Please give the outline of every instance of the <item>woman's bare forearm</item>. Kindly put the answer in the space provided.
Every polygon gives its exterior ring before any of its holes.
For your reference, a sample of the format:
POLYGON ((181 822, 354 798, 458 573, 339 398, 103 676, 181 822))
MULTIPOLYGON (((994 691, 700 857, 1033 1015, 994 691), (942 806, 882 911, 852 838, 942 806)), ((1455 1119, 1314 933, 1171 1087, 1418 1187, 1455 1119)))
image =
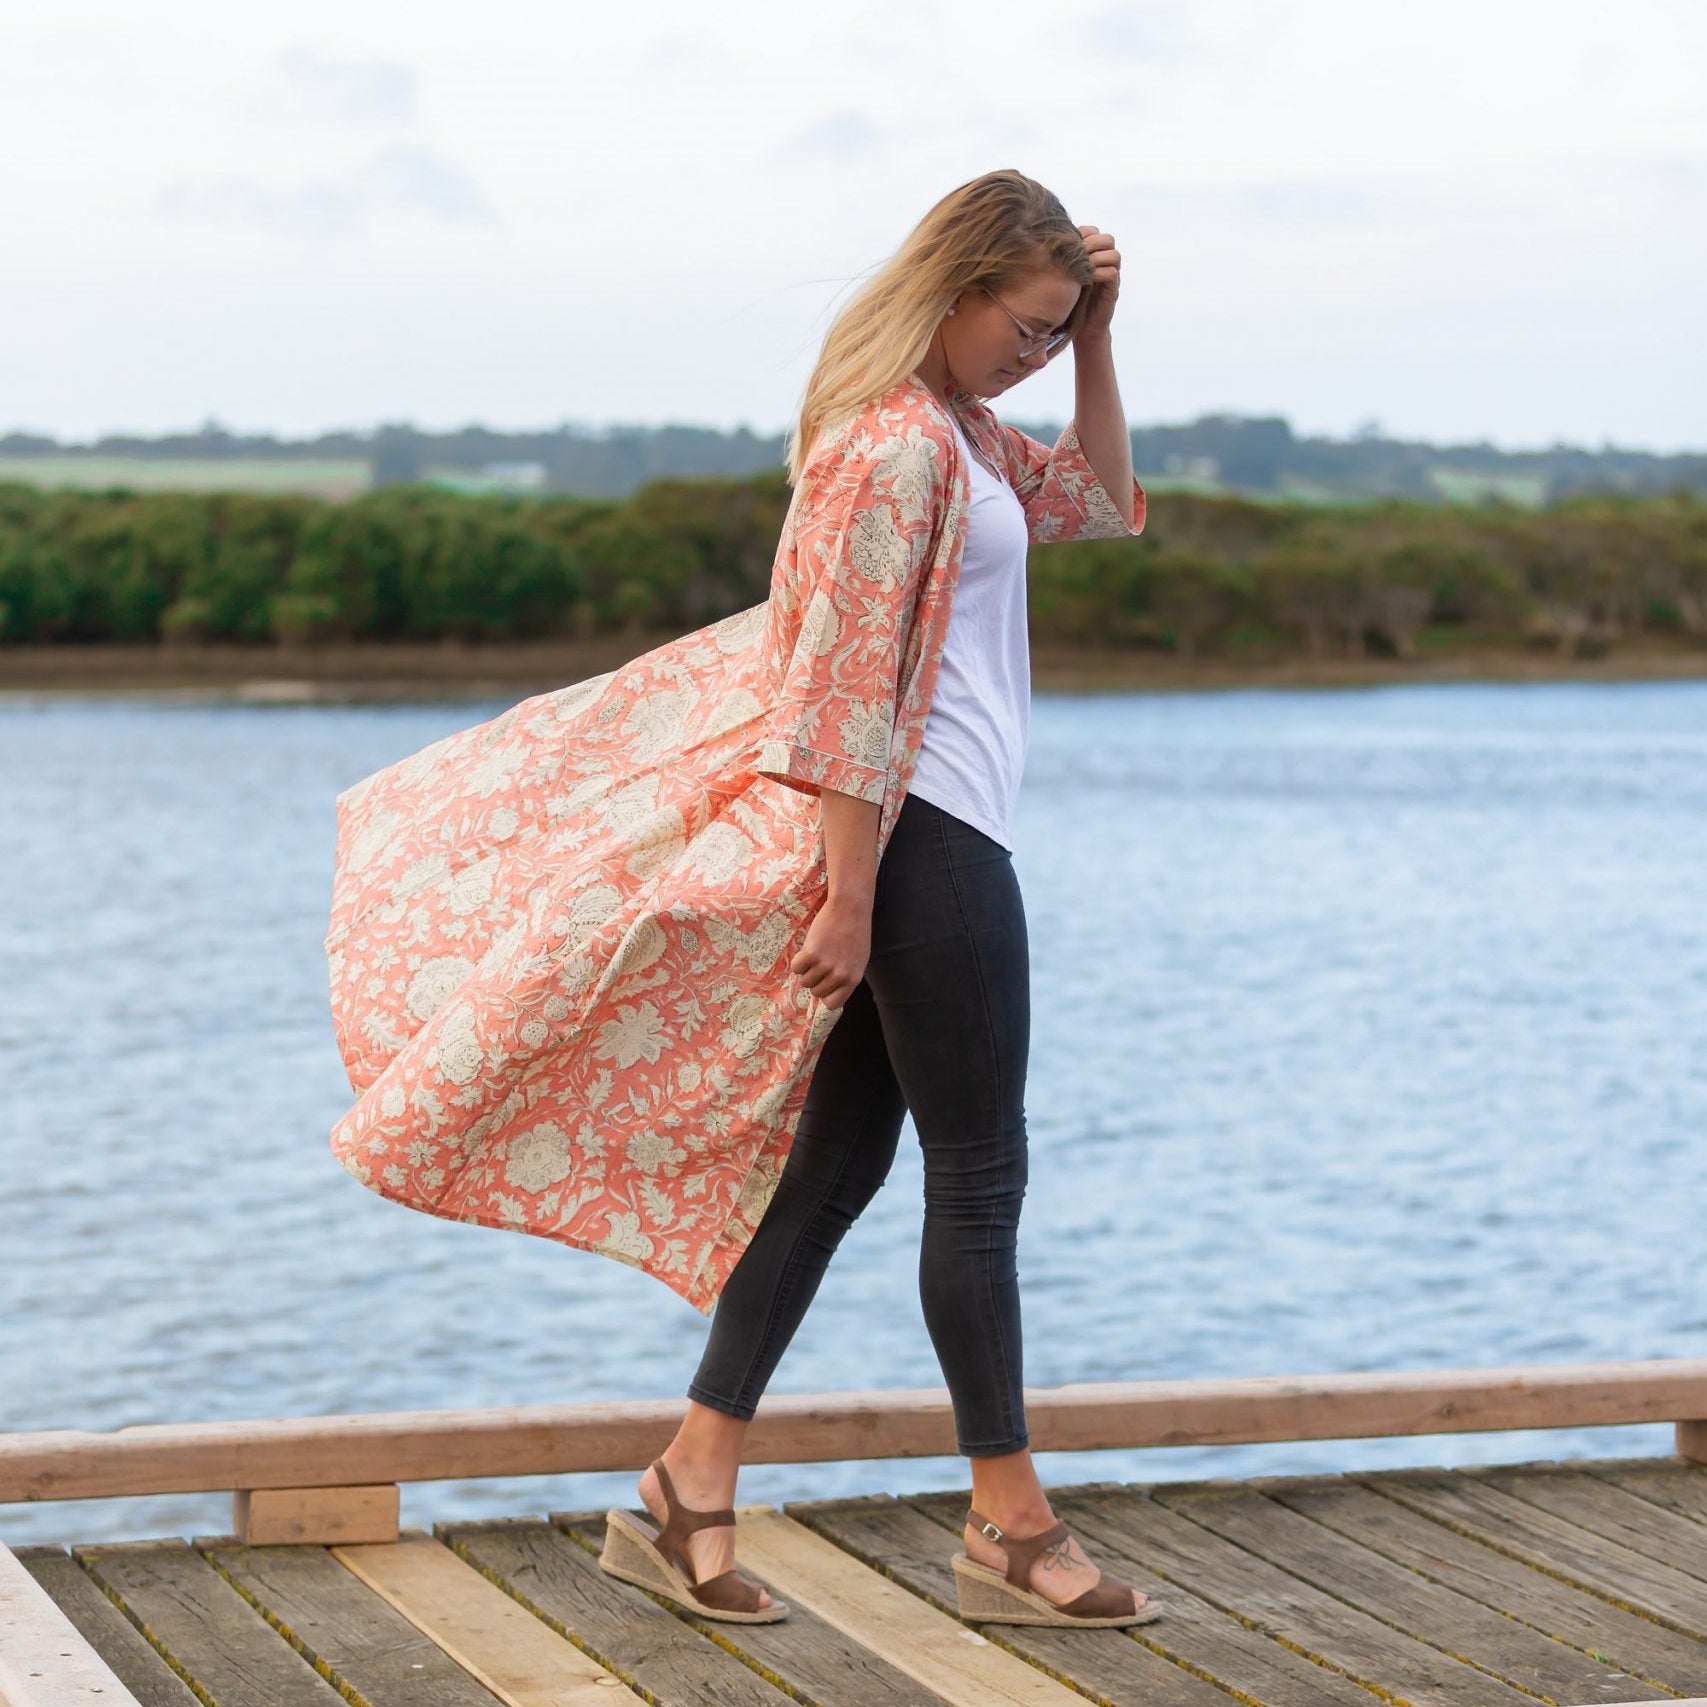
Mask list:
POLYGON ((1111 340, 1106 333, 1075 341, 1075 404, 1074 419, 1082 451, 1102 486, 1130 524, 1133 519, 1133 472, 1130 437, 1115 375, 1111 340))
POLYGON ((827 906, 871 909, 874 897, 877 862, 877 838, 881 807, 876 803, 826 788, 819 790, 828 880, 827 906))
POLYGON ((880 805, 822 787, 820 794, 828 882, 826 898, 808 927, 802 947, 790 962, 790 971, 829 1008, 840 1009, 862 981, 870 953, 877 859, 877 839, 880 805))

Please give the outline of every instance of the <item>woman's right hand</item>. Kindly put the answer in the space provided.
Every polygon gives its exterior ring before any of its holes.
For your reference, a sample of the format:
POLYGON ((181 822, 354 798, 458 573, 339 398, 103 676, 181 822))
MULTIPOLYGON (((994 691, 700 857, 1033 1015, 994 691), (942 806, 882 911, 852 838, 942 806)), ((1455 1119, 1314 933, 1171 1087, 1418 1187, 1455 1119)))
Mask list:
POLYGON ((831 896, 818 911, 808 929, 803 946, 790 963, 790 969, 821 1002, 833 1009, 840 1009, 863 978, 870 954, 872 909, 869 902, 839 900, 831 896))

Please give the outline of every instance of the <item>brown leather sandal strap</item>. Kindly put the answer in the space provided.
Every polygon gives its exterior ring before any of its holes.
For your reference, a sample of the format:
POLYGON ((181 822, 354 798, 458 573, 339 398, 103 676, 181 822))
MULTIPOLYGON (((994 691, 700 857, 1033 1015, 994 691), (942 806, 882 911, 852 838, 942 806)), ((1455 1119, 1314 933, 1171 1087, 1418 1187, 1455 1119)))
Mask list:
POLYGON ((685 1547, 686 1538, 701 1529, 736 1524, 734 1509, 702 1510, 686 1507, 676 1497, 675 1490, 663 1461, 659 1459, 652 1464, 666 1503, 666 1518, 658 1533, 655 1544, 661 1554, 692 1584, 693 1572, 685 1547))
POLYGON ((678 1517, 684 1520, 683 1527, 689 1534, 701 1528, 735 1523, 735 1514, 732 1508, 702 1509, 688 1507, 679 1500, 664 1462, 659 1458, 652 1467, 658 1478, 666 1503, 667 1518, 672 1521, 678 1517))
POLYGON ((1032 1565, 1040 1553, 1064 1540, 1068 1533, 1065 1521, 1058 1519, 1050 1527, 1035 1535, 1021 1538, 1010 1535, 1004 1537, 1002 1544, 1007 1553, 1006 1580, 1017 1587, 1030 1590, 1032 1586, 1030 1576, 1032 1565))

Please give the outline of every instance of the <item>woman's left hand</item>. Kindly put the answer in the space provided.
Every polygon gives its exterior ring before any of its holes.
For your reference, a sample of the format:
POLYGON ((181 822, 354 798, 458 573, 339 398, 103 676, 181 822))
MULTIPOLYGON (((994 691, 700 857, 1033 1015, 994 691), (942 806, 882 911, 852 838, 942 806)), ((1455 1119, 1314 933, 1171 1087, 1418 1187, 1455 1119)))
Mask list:
POLYGON ((1112 235, 1101 231, 1093 225, 1080 225, 1079 230, 1092 263, 1093 277, 1089 307, 1077 336, 1081 338, 1105 336, 1109 333, 1112 316, 1119 290, 1121 258, 1112 235))

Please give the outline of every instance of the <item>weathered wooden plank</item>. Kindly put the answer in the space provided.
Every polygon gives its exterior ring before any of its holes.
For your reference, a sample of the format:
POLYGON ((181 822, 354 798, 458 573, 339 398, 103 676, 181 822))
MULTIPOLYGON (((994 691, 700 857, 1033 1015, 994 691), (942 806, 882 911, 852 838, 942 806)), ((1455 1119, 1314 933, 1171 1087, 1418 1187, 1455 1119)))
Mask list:
POLYGON ((1321 1524, 1529 1626, 1592 1654, 1604 1655, 1621 1670, 1647 1685, 1685 1691, 1707 1689, 1707 1645, 1617 1607, 1601 1598, 1537 1570, 1364 1487, 1333 1476, 1261 1480, 1251 1486, 1321 1524))
MULTIPOLYGON (((1072 1630, 984 1624, 978 1627, 992 1641, 1116 1707, 1224 1707, 1228 1696, 1204 1679, 1238 1677, 1245 1695, 1270 1707, 1369 1707, 1367 1693, 1256 1635, 1178 1589, 1140 1570, 1126 1575, 1147 1591, 1153 1584, 1166 1615, 1156 1623, 1128 1629, 1072 1630), (1226 1626, 1244 1643, 1269 1650, 1282 1662, 1275 1666, 1212 1667, 1200 1636, 1205 1618, 1226 1626), (1267 1690, 1250 1686, 1260 1679, 1267 1690)), ((879 1497, 791 1504, 786 1513, 951 1614, 957 1597, 948 1557, 961 1546, 957 1516, 951 1529, 908 1501, 879 1497)))
POLYGON ((5 1547, 0 1545, 0 1707, 137 1707, 135 1699, 104 1659, 25 1566, 5 1547))
POLYGON ((1523 1500, 1581 1528, 1662 1560, 1673 1568, 1700 1579, 1707 1579, 1707 1525, 1666 1510, 1568 1464, 1505 1470, 1479 1469, 1478 1478, 1486 1485, 1523 1500))
POLYGON ((167 1540, 74 1547, 73 1554, 100 1582, 177 1671, 220 1707, 339 1707, 342 1697, 186 1541, 167 1540))
POLYGON ((793 1608, 805 1607, 954 1707, 1082 1707, 1082 1696, 875 1571, 783 1513, 767 1506, 738 1507, 737 1551, 793 1608))
MULTIPOLYGON (((144 1425, 103 1432, 62 1430, 0 1436, 0 1502, 191 1491, 292 1488, 641 1468, 665 1446, 679 1425, 686 1401, 649 1401, 144 1425)), ((1025 1391, 1033 1449, 1055 1451, 1648 1423, 1707 1415, 1707 1358, 1587 1364, 1074 1385, 1025 1391)), ((811 1462, 952 1454, 954 1447, 952 1409, 945 1389, 772 1396, 748 1430, 743 1451, 747 1462, 811 1462)))
POLYGON ((1085 1540, 1120 1548, 1158 1572, 1257 1629, 1369 1687, 1395 1695, 1416 1707, 1517 1707, 1533 1698, 1333 1597, 1135 1490, 1123 1496, 1081 1496, 1050 1492, 1051 1505, 1085 1540))
MULTIPOLYGON (((817 1707, 921 1707, 921 1689, 912 1676, 777 1585, 748 1553, 744 1537, 737 1536, 737 1566, 764 1579, 775 1596, 791 1605, 788 1619, 766 1624, 733 1624, 695 1618, 686 1610, 676 1615, 741 1659, 758 1675, 817 1707)), ((605 1513, 550 1513, 550 1520, 596 1557, 604 1542, 605 1513)), ((652 1521, 641 1508, 634 1514, 652 1521)))
POLYGON ((533 1517, 496 1521, 435 1524, 435 1536, 530 1611, 660 1707, 778 1707, 777 1690, 734 1655, 637 1588, 606 1575, 597 1565, 595 1553, 552 1524, 533 1517))
POLYGON ((397 1609, 508 1707, 607 1707, 617 1692, 629 1693, 621 1680, 553 1631, 440 1542, 420 1531, 405 1529, 395 1543, 337 1545, 330 1554, 397 1609))
POLYGON ((358 1580, 323 1548, 291 1543, 273 1546, 203 1545, 203 1555, 313 1667, 345 1693, 352 1691, 371 1707, 412 1707, 425 1699, 437 1707, 494 1707, 498 1699, 393 1606, 358 1580))
POLYGON ((193 1693, 84 1569, 62 1547, 42 1545, 14 1548, 15 1556, 133 1696, 140 1707, 198 1707, 193 1693))
POLYGON ((1627 1547, 1595 1535, 1498 1490, 1463 1471, 1391 1472, 1366 1482, 1377 1491, 1530 1564, 1697 1639, 1707 1638, 1707 1585, 1627 1547))
POLYGON ((1687 1461, 1674 1459, 1648 1462, 1630 1460, 1608 1461, 1584 1461, 1580 1466, 1583 1470, 1665 1509, 1707 1523, 1707 1466, 1697 1466, 1687 1461))
POLYGON ((1399 1631, 1516 1688, 1554 1700, 1566 1698, 1606 1702, 1629 1698, 1644 1682, 1482 1605, 1478 1599, 1417 1573, 1247 1487, 1195 1487, 1183 1490, 1155 1488, 1156 1501, 1399 1631))

